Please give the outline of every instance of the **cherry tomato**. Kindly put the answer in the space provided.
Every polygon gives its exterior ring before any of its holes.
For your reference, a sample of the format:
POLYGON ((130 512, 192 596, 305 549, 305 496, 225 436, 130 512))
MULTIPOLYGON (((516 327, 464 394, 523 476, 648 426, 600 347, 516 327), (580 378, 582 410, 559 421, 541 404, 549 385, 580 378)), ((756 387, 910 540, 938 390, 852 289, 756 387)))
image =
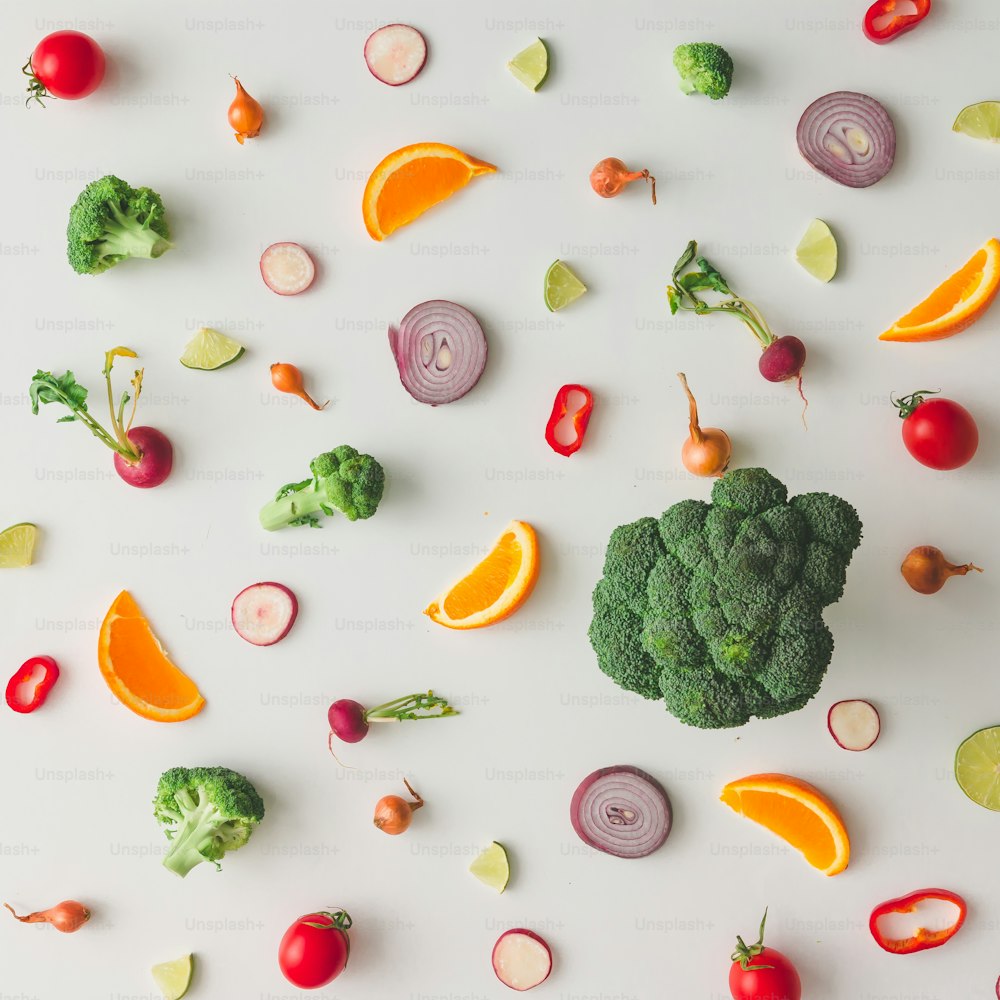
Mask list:
POLYGON ((48 35, 39 42, 23 70, 31 79, 28 89, 30 98, 42 103, 41 98, 49 96, 60 99, 75 100, 85 97, 97 89, 105 75, 106 62, 103 51, 96 41, 87 35, 73 30, 61 30, 48 35))
POLYGON ((352 923, 350 916, 342 909, 330 912, 320 911, 302 916, 289 927, 280 942, 278 954, 279 967, 287 980, 300 989, 316 989, 325 986, 343 972, 347 964, 350 951, 350 940, 347 932, 352 923))
POLYGON ((732 956, 732 964, 729 974, 729 986, 733 1000, 801 1000, 801 985, 799 976, 792 962, 781 952, 763 945, 764 931, 767 914, 766 909, 760 925, 758 941, 752 945, 746 945, 741 937, 737 937, 737 946, 732 956))
POLYGON ((936 391, 923 390, 893 401, 903 419, 902 436, 907 450, 921 464, 937 470, 950 470, 963 466, 971 460, 978 448, 979 435, 976 423, 969 411, 955 401, 944 398, 924 399, 936 391))

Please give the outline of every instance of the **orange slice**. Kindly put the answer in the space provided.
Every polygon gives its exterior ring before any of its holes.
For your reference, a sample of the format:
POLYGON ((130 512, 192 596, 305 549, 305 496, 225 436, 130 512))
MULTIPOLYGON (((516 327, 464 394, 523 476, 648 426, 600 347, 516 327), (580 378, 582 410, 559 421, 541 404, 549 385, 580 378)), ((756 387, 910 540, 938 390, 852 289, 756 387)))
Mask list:
POLYGON ((722 791, 721 800, 736 812, 769 829, 802 853, 810 864, 829 877, 841 872, 848 866, 850 850, 848 834, 835 807, 818 789, 803 780, 787 775, 771 773, 752 775, 727 784, 722 791))
POLYGON ((419 143, 400 148, 386 156, 370 175, 363 197, 363 215, 366 228, 371 238, 380 241, 397 229, 411 222, 433 206, 467 185, 472 178, 484 174, 496 172, 495 166, 471 157, 457 148, 439 143, 419 143))
POLYGON ((526 600, 535 584, 539 568, 539 556, 536 533, 530 524, 516 520, 510 522, 490 553, 467 575, 454 584, 423 612, 437 623, 452 629, 472 629, 494 624, 514 613, 526 600))
POLYGON ((189 719, 202 709, 205 702, 195 684, 171 662, 133 598, 127 591, 122 591, 113 602, 101 626, 98 645, 98 659, 102 675, 116 697, 140 717, 160 722, 175 722, 189 719))
POLYGON ((879 336, 879 340, 901 342, 921 342, 947 338, 966 329, 984 314, 1000 289, 1000 241, 994 238, 985 243, 961 269, 936 288, 927 298, 879 336))

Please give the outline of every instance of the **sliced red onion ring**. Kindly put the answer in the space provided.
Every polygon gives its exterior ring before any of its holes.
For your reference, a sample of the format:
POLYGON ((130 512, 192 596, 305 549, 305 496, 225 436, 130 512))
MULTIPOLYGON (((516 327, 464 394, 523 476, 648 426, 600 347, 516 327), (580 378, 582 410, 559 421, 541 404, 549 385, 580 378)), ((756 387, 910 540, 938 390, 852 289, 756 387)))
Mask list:
POLYGON ((892 168, 895 153, 896 137, 894 125, 886 109, 875 99, 862 93, 843 91, 828 94, 814 101, 803 113, 797 127, 797 141, 801 153, 812 166, 838 183, 857 188, 870 186, 883 178, 892 168))
POLYGON ((574 794, 571 805, 571 822, 578 836, 591 847, 617 857, 632 859, 650 855, 662 845, 670 832, 672 817, 670 801, 662 786, 648 773, 628 764, 596 770, 582 781, 574 794))
POLYGON ((449 403, 463 396, 476 385, 486 365, 488 348, 482 327, 474 315, 461 305, 445 300, 430 300, 413 307, 403 318, 398 327, 389 326, 389 343, 395 357, 402 385, 418 401, 432 405, 449 403))

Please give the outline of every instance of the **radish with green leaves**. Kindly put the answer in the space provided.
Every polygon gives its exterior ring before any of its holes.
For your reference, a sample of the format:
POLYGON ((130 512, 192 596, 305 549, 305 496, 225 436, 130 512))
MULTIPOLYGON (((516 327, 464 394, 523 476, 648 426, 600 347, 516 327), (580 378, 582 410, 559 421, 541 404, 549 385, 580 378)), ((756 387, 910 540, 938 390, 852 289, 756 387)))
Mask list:
POLYGON ((87 407, 88 390, 77 382, 72 370, 60 375, 38 370, 32 380, 29 391, 33 414, 38 414, 40 404, 58 403, 70 409, 70 415, 59 418, 58 423, 79 421, 114 452, 114 467, 119 476, 130 485, 140 488, 156 487, 166 480, 172 468, 173 454, 171 443, 163 433, 153 427, 132 427, 137 405, 142 389, 143 369, 136 369, 131 382, 132 392, 123 391, 116 408, 111 380, 112 366, 116 357, 136 358, 136 352, 120 346, 106 352, 103 373, 106 384, 111 426, 110 432, 95 419, 87 407), (129 417, 125 419, 125 407, 131 401, 132 405, 129 417))
POLYGON ((672 271, 673 283, 667 287, 668 299, 672 315, 683 309, 701 315, 712 313, 723 313, 735 316, 755 335, 762 349, 758 364, 761 375, 770 382, 779 382, 796 379, 798 391, 804 403, 808 405, 802 389, 802 372, 806 359, 806 347, 800 339, 792 335, 776 337, 758 309, 750 302, 732 292, 727 282, 715 267, 697 253, 697 242, 691 240, 672 271), (712 306, 696 295, 700 291, 713 291, 729 297, 712 306), (689 270, 693 264, 696 269, 689 270))
POLYGON ((347 743, 358 743, 366 737, 371 723, 396 722, 445 717, 459 714, 458 710, 449 705, 447 700, 433 695, 432 691, 405 696, 372 708, 367 709, 358 702, 350 699, 341 699, 332 703, 328 711, 331 750, 334 736, 347 743))

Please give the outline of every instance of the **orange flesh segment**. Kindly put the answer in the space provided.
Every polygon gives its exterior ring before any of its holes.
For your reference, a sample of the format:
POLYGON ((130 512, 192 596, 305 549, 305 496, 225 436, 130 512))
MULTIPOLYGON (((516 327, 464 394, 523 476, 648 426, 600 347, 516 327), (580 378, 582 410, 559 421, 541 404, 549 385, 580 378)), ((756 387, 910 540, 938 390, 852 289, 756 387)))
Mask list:
POLYGON ((439 157, 424 157, 404 163, 388 177, 377 199, 376 210, 381 230, 386 235, 411 222, 424 212, 468 184, 473 175, 463 163, 439 157))
POLYGON ((443 610, 451 619, 462 619, 492 606, 515 579, 520 568, 522 557, 521 548, 513 533, 507 532, 501 538, 490 554, 470 574, 454 585, 443 603, 443 610))
POLYGON ((899 320, 897 325, 905 327, 921 325, 947 315, 955 306, 969 298, 978 288, 982 280, 987 258, 985 250, 980 249, 965 266, 939 286, 930 296, 899 320))

